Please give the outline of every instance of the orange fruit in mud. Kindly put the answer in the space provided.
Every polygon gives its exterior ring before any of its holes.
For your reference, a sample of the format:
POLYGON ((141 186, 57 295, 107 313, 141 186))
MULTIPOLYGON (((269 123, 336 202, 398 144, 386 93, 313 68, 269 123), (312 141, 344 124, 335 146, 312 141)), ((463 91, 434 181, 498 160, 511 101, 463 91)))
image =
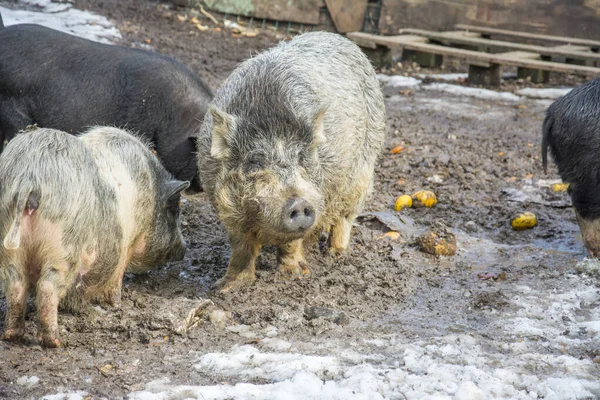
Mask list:
POLYGON ((525 212, 517 215, 511 222, 512 228, 515 230, 520 230, 531 229, 537 225, 537 218, 534 213, 529 212, 525 212))
POLYGON ((397 199, 394 206, 394 210, 396 211, 400 211, 404 208, 408 208, 412 207, 413 201, 411 196, 407 195, 402 195, 397 198, 397 199))
POLYGON ((413 202, 415 206, 422 206, 430 208, 437 204, 437 197, 433 192, 424 190, 416 192, 412 196, 413 202), (415 199, 418 202, 414 202, 415 199))
POLYGON ((551 188, 553 192, 564 192, 568 189, 569 185, 568 183, 557 183, 551 185, 551 188))

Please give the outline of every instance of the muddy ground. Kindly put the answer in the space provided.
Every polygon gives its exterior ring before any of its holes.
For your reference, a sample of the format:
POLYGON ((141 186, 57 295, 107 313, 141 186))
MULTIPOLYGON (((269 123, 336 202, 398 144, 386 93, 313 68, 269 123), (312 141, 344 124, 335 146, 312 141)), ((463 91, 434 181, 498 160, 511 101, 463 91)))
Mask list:
MULTIPOLYGON (((386 149, 377 166, 375 192, 367 209, 402 217, 399 239, 381 238, 391 227, 364 217, 356 225, 350 251, 338 260, 322 253, 317 243, 308 249, 311 272, 305 279, 291 282, 280 279, 276 271, 274 249, 266 248, 259 259, 256 285, 224 296, 209 292, 211 284, 225 273, 230 249, 224 230, 203 195, 188 199, 183 208, 183 231, 189 246, 186 259, 143 276, 126 276, 122 306, 118 310, 95 305, 80 315, 60 313, 59 324, 65 347, 57 350, 42 349, 34 342, 35 326, 30 308, 26 344, 12 345, 0 341, 0 398, 31 398, 66 390, 84 390, 94 397, 116 398, 143 388, 148 381, 168 376, 173 383, 216 384, 225 380, 222 376, 190 367, 201 353, 225 351, 238 342, 260 344, 261 334, 244 336, 211 324, 201 312, 198 323, 182 335, 173 329, 206 298, 215 304, 208 307, 232 313, 230 324, 245 324, 254 332, 277 331, 278 336, 292 342, 314 343, 303 350, 318 353, 319 342, 351 343, 392 333, 408 340, 458 331, 494 340, 491 311, 516 307, 509 301, 515 284, 541 288, 564 286, 564 275, 572 272, 576 261, 585 255, 566 193, 555 194, 536 185, 537 179, 558 179, 555 171, 543 176, 540 159, 540 128, 546 103, 528 99, 516 102, 462 98, 433 90, 402 90, 385 88, 388 118, 386 149), (440 221, 450 227, 460 238, 456 257, 433 257, 420 252, 414 244, 415 236, 440 221), (433 208, 409 209, 395 214, 393 206, 396 196, 422 189, 434 190, 440 202, 433 208), (532 210, 540 221, 534 229, 516 232, 509 225, 514 213, 532 210), (522 189, 530 184, 544 201, 554 203, 509 201, 503 190, 509 188, 522 189), (309 308, 315 306, 330 309, 337 317, 315 317, 309 308), (14 383, 22 376, 39 376, 39 383, 31 386, 14 383), (507 278, 482 280, 478 274, 487 272, 507 278), (392 156, 390 149, 401 144, 404 150, 392 156), (427 180, 435 174, 442 179, 437 183, 427 180)), ((182 61, 216 89, 240 61, 277 42, 281 36, 263 31, 256 37, 234 37, 229 29, 201 31, 176 17, 190 12, 163 4, 130 0, 76 0, 76 7, 104 14, 122 31, 124 45, 146 46, 182 61)), ((599 359, 600 346, 590 344, 573 349, 571 356, 590 360, 599 359)), ((557 77, 553 84, 571 84, 583 81, 581 77, 557 77)), ((508 90, 533 84, 511 80, 503 85, 508 90)), ((444 71, 465 69, 453 61, 444 71)), ((5 302, 0 302, 0 321, 4 318, 5 302)))

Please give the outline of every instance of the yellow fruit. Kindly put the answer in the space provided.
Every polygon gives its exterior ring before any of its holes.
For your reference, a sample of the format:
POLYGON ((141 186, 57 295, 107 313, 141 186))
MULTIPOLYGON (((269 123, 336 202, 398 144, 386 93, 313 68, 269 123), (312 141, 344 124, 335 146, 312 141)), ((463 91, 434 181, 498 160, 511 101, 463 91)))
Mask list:
POLYGON ((525 212, 518 215, 512 220, 511 224, 514 230, 519 230, 530 229, 537 225, 537 219, 534 213, 529 212, 525 212))
POLYGON ((418 200, 419 203, 415 203, 415 206, 420 205, 430 208, 437 204, 437 200, 436 196, 433 192, 429 191, 418 191, 412 195, 412 199, 414 200, 418 200))
POLYGON ((404 208, 408 207, 408 208, 412 207, 412 200, 411 196, 407 195, 402 195, 397 198, 394 208, 396 211, 400 211, 404 208))
POLYGON ((569 184, 567 183, 562 183, 558 184, 555 184, 551 185, 551 188, 553 192, 563 192, 567 190, 569 186, 569 184))

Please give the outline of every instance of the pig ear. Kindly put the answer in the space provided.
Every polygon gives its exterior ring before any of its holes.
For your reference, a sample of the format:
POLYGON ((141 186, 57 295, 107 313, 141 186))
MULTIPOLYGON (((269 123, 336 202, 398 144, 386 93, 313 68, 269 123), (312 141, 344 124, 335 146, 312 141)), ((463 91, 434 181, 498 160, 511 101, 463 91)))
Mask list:
POLYGON ((212 104, 209 109, 213 120, 213 126, 211 150, 210 153, 213 158, 221 160, 229 157, 229 141, 231 133, 235 125, 235 121, 234 117, 219 109, 212 104))
POLYGON ((188 181, 170 180, 172 181, 167 182, 166 185, 166 199, 169 199, 176 195, 177 195, 190 186, 190 182, 188 181))
POLYGON ((326 138, 324 132, 324 120, 327 108, 322 108, 317 114, 313 121, 312 128, 313 132, 313 136, 312 147, 315 148, 326 141, 326 138))

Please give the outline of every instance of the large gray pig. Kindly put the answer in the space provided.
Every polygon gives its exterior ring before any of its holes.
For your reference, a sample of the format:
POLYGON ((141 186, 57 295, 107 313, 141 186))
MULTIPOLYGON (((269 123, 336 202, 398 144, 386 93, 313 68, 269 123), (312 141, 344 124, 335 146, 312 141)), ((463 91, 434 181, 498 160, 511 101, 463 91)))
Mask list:
POLYGON ((198 148, 198 164, 202 182, 230 236, 232 251, 227 273, 216 285, 226 291, 255 280, 255 262, 262 244, 277 244, 279 269, 286 275, 297 276, 308 271, 303 252, 303 240, 323 229, 329 230, 329 248, 334 253, 341 253, 349 246, 352 225, 372 188, 374 166, 384 142, 385 112, 382 93, 374 70, 367 58, 355 44, 338 34, 319 32, 303 34, 242 63, 223 84, 216 94, 199 133, 198 148))
POLYGON ((192 181, 192 192, 202 189, 197 177, 195 134, 200 127, 213 93, 205 83, 185 66, 171 58, 149 51, 99 43, 33 24, 18 24, 0 29, 0 153, 5 140, 11 140, 18 131, 34 124, 75 134, 95 125, 110 125, 139 133, 151 142, 164 166, 178 179, 192 181))
POLYGON ((180 193, 189 186, 189 182, 174 180, 144 143, 131 134, 115 128, 97 127, 90 130, 79 138, 57 130, 41 129, 17 135, 7 146, 0 158, 0 279, 4 284, 7 306, 3 338, 12 341, 21 339, 24 333, 24 319, 29 288, 34 289, 39 317, 38 338, 47 347, 59 347, 57 312, 60 301, 65 307, 73 307, 83 300, 104 301, 114 305, 119 303, 124 271, 140 272, 169 261, 183 259, 185 246, 179 227, 179 207, 180 193))

